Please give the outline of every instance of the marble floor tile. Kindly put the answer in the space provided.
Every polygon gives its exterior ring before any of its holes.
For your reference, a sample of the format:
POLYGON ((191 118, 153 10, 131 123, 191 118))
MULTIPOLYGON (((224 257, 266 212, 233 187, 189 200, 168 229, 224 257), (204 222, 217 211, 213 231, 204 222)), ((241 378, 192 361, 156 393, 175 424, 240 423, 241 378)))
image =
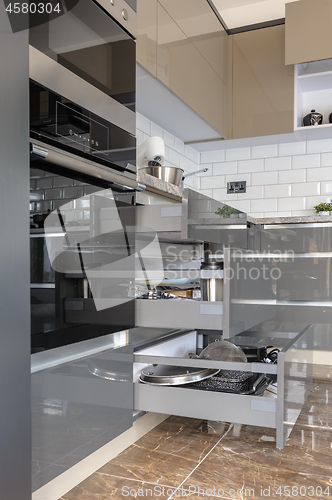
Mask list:
POLYGON ((184 480, 197 464, 197 461, 157 451, 142 449, 135 445, 133 445, 120 454, 114 459, 100 469, 98 472, 121 477, 160 484, 168 484, 171 486, 178 486, 184 480))
POLYGON ((185 498, 211 500, 222 498, 229 500, 251 500, 293 498, 332 498, 332 387, 329 381, 320 381, 316 383, 283 450, 276 449, 276 430, 246 425, 205 421, 174 416, 170 417, 64 496, 61 500, 105 500, 122 498, 168 499, 185 498), (162 487, 167 488, 162 496, 162 487))
POLYGON ((60 500, 107 500, 114 499, 137 498, 143 498, 147 500, 158 498, 162 498, 166 499, 177 491, 174 486, 144 482, 122 478, 105 474, 95 473, 70 492, 64 495, 60 500))
POLYGON ((157 451, 170 454, 176 457, 188 459, 197 463, 201 461, 231 425, 225 423, 217 428, 218 432, 216 432, 216 429, 206 421, 190 422, 189 425, 183 425, 183 423, 171 421, 166 421, 151 431, 136 442, 134 445, 143 450, 157 451))

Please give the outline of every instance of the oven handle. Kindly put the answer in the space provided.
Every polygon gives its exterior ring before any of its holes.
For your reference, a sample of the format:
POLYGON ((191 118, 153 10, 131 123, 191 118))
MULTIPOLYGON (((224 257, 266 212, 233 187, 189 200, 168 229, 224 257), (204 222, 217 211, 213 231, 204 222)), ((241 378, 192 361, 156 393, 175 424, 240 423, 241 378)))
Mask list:
POLYGON ((120 174, 118 174, 100 166, 100 165, 90 162, 89 163, 79 159, 59 152, 52 149, 41 147, 30 142, 30 153, 38 158, 38 159, 55 164, 74 171, 100 179, 105 180, 122 187, 123 188, 138 191, 143 191, 147 188, 144 184, 132 179, 126 178, 120 174))

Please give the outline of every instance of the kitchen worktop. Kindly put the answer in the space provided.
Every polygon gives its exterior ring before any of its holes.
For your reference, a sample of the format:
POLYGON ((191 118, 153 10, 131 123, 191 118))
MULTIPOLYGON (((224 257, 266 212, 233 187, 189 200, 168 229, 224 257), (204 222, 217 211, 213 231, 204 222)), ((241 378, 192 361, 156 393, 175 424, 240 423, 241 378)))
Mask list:
POLYGON ((183 190, 179 187, 173 184, 166 182, 139 170, 137 172, 137 181, 146 185, 161 193, 166 193, 178 197, 180 202, 181 201, 183 190))
POLYGON ((247 217, 247 221, 251 223, 258 224, 267 224, 265 225, 272 224, 270 225, 277 224, 290 224, 323 223, 332 222, 332 215, 323 216, 318 214, 310 216, 301 216, 283 217, 279 217, 257 218, 251 217, 249 214, 247 217))

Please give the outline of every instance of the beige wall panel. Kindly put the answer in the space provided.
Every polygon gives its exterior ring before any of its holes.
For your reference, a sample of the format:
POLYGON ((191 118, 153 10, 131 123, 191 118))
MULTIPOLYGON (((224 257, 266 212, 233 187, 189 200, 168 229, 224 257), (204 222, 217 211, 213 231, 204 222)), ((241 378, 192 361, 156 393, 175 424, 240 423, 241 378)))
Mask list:
POLYGON ((222 135, 224 134, 224 99, 225 85, 211 66, 164 9, 160 4, 158 8, 157 57, 157 78, 167 86, 222 135))
POLYGON ((157 70, 157 0, 138 0, 137 5, 137 31, 138 35, 137 38, 137 62, 140 64, 154 76, 156 76, 157 70))
POLYGON ((183 32, 191 41, 226 84, 227 82, 227 56, 228 36, 207 2, 200 0, 159 0, 159 2, 183 32))
POLYGON ((233 97, 232 101, 233 129, 233 138, 257 136, 293 132, 294 70, 292 66, 285 66, 284 57, 284 25, 233 35, 233 43, 233 97))
POLYGON ((332 0, 302 0, 286 4, 285 30, 285 38, 286 42, 285 51, 285 58, 286 64, 294 64, 332 58, 332 32, 331 28, 332 22, 332 0))

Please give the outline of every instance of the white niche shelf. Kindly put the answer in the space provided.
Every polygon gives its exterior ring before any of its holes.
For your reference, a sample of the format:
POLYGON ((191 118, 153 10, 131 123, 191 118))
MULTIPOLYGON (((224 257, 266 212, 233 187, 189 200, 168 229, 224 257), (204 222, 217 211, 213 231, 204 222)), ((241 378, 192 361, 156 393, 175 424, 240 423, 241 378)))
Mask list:
POLYGON ((295 65, 294 80, 294 131, 299 134, 301 139, 305 140, 331 137, 332 129, 332 123, 329 123, 329 116, 332 112, 332 59, 327 60, 295 65), (312 110, 323 114, 323 124, 315 126, 303 126, 303 117, 307 115, 312 110))

